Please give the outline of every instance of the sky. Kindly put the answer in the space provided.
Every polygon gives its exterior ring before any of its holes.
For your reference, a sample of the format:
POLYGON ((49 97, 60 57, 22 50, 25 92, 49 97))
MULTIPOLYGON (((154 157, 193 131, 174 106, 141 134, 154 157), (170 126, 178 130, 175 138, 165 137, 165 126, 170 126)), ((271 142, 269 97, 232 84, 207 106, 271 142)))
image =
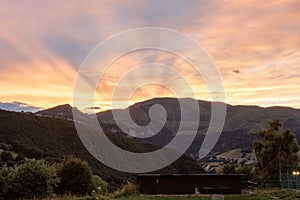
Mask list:
MULTIPOLYGON (((74 82, 79 68, 86 57, 95 46, 111 36, 130 29, 145 27, 161 27, 175 30, 189 36, 203 47, 214 62, 222 77, 227 103, 235 105, 284 106, 300 108, 300 22, 300 1, 281 0, 267 1, 254 0, 232 1, 224 0, 200 1, 184 0, 149 1, 143 0, 130 0, 118 1, 114 0, 90 1, 79 0, 69 1, 58 1, 54 0, 36 1, 31 0, 25 1, 10 0, 0 2, 0 109, 31 111, 47 108, 66 103, 72 104, 74 82)), ((211 100, 204 80, 194 75, 193 67, 177 56, 166 52, 150 50, 139 52, 134 52, 119 58, 108 69, 98 85, 95 105, 103 110, 111 108, 111 95, 115 85, 134 66, 149 63, 160 63, 171 66, 184 76, 195 92, 196 99, 211 100)), ((158 84, 148 84, 141 87, 131 93, 126 101, 130 104, 150 98, 168 96, 185 97, 189 95, 182 91, 179 96, 174 95, 170 89, 158 84)), ((155 66, 149 74, 156 79, 168 82, 172 81, 173 86, 180 91, 180 84, 173 77, 155 66)), ((126 80, 122 85, 126 87, 148 78, 146 72, 126 80)))

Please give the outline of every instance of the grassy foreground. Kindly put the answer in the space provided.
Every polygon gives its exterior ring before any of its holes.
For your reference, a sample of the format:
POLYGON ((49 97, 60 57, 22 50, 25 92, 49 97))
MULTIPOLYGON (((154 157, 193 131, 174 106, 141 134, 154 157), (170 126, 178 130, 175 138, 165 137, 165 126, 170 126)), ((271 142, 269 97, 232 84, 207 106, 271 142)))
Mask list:
MULTIPOLYGON (((96 199, 103 200, 210 200, 212 199, 212 195, 202 195, 198 196, 192 195, 127 195, 129 196, 124 196, 116 198, 110 197, 109 196, 97 198, 93 197, 85 197, 77 198, 73 197, 48 199, 46 200, 98 200, 96 199)), ((270 190, 262 190, 257 193, 252 194, 232 195, 225 195, 225 200, 261 200, 280 199, 291 200, 300 199, 300 192, 284 190, 279 190, 274 189, 270 190)), ((217 199, 222 199, 220 198, 214 198, 217 199)))
MULTIPOLYGON (((224 199, 229 200, 261 200, 280 199, 284 199, 289 200, 300 199, 300 195, 293 191, 282 191, 278 190, 276 191, 262 191, 255 194, 234 195, 226 195, 224 199)), ((135 196, 123 197, 116 199, 119 200, 211 200, 212 196, 210 195, 208 196, 135 196)), ((220 198, 214 198, 217 199, 222 199, 220 198)))

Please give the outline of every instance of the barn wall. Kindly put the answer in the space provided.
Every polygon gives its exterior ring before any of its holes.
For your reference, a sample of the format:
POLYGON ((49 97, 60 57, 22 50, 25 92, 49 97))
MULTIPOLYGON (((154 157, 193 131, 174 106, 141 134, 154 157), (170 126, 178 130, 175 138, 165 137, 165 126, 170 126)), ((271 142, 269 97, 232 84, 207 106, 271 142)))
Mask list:
POLYGON ((145 194, 195 194, 195 188, 197 187, 200 193, 204 194, 207 193, 220 193, 241 194, 241 175, 150 175, 139 175, 138 178, 139 192, 145 194))

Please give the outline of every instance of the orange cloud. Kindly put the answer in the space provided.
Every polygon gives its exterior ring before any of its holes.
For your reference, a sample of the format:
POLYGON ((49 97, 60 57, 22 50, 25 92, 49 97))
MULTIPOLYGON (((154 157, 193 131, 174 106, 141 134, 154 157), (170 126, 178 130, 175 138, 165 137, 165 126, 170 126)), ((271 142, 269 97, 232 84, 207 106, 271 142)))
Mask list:
MULTIPOLYGON (((0 101, 10 102, 17 101, 23 102, 40 107, 48 107, 63 103, 72 103, 73 85, 78 68, 90 50, 100 42, 113 34, 132 28, 148 26, 166 27, 178 30, 190 36, 205 47, 219 69, 223 79, 228 103, 235 104, 254 104, 264 106, 278 105, 300 107, 300 101, 298 93, 300 89, 300 46, 299 1, 229 1, 190 1, 186 2, 178 1, 158 1, 130 0, 121 2, 117 1, 77 1, 68 2, 44 1, 40 2, 30 1, 23 3, 11 1, 4 2, 0 6, 0 48, 1 52, 0 79, 0 101), (241 73, 232 73, 236 69, 241 73)), ((194 90, 197 98, 207 100, 211 98, 203 79, 196 75, 194 68, 180 58, 165 52, 150 51, 145 54, 141 52, 128 55, 120 58, 107 70, 98 87, 97 102, 102 107, 109 108, 112 92, 119 79, 135 66, 151 62, 155 62, 171 66, 183 76, 194 90)), ((168 91, 159 86, 150 84, 135 91, 131 98, 132 103, 149 98, 160 96, 173 96, 168 91)), ((158 79, 165 81, 172 82, 177 89, 181 89, 181 85, 176 81, 178 77, 166 75, 160 70, 148 72, 158 79)), ((145 74, 138 75, 123 86, 130 87, 142 79, 146 79, 145 74)), ((181 96, 188 96, 185 90, 181 90, 181 96)))

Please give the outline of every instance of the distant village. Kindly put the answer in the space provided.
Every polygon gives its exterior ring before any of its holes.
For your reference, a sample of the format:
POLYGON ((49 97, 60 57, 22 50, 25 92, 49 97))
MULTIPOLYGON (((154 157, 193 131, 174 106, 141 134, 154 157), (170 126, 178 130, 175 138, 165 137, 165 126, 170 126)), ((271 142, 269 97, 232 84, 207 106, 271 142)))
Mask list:
POLYGON ((203 159, 199 160, 198 160, 201 166, 207 173, 211 174, 215 174, 223 168, 225 164, 232 163, 236 165, 237 166, 247 166, 251 168, 253 168, 256 161, 254 150, 250 149, 236 149, 220 154, 213 154, 209 155, 203 159))

